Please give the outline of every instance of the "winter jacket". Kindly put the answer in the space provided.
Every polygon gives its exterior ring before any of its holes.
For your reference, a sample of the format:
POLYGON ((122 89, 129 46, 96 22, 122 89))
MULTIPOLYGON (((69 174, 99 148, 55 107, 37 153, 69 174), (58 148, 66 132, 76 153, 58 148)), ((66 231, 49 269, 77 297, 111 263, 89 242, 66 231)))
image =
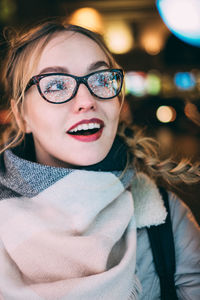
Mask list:
MULTIPOLYGON (((200 299, 200 232, 199 227, 194 218, 189 208, 179 199, 175 195, 170 193, 169 198, 170 210, 172 222, 175 245, 176 268, 175 277, 175 282, 178 299, 185 300, 196 300, 200 299)), ((160 284, 158 276, 156 272, 146 228, 144 227, 137 230, 137 249, 136 272, 142 285, 143 290, 140 299, 145 300, 155 300, 160 299, 160 284)))

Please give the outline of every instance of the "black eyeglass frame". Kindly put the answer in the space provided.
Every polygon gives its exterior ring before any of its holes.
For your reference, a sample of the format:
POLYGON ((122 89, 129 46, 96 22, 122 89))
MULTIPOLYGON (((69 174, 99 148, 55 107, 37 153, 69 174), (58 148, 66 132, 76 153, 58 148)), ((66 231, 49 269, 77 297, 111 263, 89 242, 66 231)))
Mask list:
POLYGON ((120 94, 123 84, 124 74, 122 69, 105 69, 97 71, 88 74, 84 76, 77 76, 66 73, 49 73, 37 75, 32 77, 26 87, 25 92, 33 85, 36 85, 39 92, 42 98, 48 102, 54 104, 60 104, 65 103, 69 101, 73 98, 74 98, 76 94, 81 83, 85 84, 91 94, 96 97, 100 99, 108 100, 116 97, 120 94), (68 76, 74 78, 76 81, 76 86, 72 95, 70 98, 64 101, 60 102, 54 102, 47 99, 41 91, 39 83, 41 79, 45 77, 51 76, 53 75, 57 75, 68 76), (117 72, 119 75, 120 73, 121 81, 120 87, 116 95, 107 98, 98 96, 93 92, 89 86, 88 82, 88 78, 93 75, 96 74, 105 72, 109 72, 107 71, 113 72, 117 72))

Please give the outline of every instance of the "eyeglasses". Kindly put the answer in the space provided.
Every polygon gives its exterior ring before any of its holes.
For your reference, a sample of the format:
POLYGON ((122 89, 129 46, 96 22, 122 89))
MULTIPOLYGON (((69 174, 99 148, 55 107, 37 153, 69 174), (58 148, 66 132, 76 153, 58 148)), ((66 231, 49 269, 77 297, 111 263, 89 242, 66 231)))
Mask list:
POLYGON ((117 96, 120 92, 122 88, 123 80, 123 71, 120 69, 106 69, 93 72, 85 76, 80 77, 64 73, 52 73, 37 75, 31 78, 26 88, 26 92, 32 85, 37 85, 38 90, 41 96, 47 101, 54 104, 59 104, 67 102, 71 100, 76 94, 81 83, 85 84, 91 94, 101 99, 111 99, 117 96))

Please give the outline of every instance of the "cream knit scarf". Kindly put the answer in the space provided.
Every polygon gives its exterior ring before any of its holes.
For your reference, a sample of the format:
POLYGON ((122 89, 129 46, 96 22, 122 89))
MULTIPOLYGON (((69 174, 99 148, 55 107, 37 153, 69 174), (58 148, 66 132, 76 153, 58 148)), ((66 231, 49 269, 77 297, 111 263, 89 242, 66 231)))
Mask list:
MULTIPOLYGON (((115 300, 121 300, 136 299, 140 287, 135 275, 136 251, 136 230, 132 195, 125 187, 121 179, 112 172, 103 172, 80 170, 75 170, 32 197, 23 196, 4 199, 0 203, 0 300, 115 300)), ((131 170, 127 170, 125 177, 130 178, 131 170)))

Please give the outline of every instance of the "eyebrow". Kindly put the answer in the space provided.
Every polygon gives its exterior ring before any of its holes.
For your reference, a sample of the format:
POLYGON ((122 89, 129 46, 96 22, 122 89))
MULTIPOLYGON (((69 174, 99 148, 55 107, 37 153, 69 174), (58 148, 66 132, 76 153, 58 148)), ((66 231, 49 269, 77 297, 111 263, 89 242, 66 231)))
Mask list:
POLYGON ((101 67, 105 67, 110 68, 110 66, 107 62, 103 61, 96 61, 98 62, 93 63, 89 66, 88 71, 93 71, 101 67))
POLYGON ((41 70, 39 74, 40 76, 40 74, 51 73, 68 73, 68 70, 66 68, 58 66, 53 66, 51 67, 47 67, 41 70))
MULTIPOLYGON (((38 75, 44 74, 47 73, 69 73, 69 70, 67 68, 59 66, 53 66, 51 67, 47 67, 41 70, 39 74, 38 75)), ((95 71, 95 70, 101 68, 99 67, 103 67, 110 68, 110 65, 105 61, 99 61, 92 63, 87 69, 88 72, 95 71)))

